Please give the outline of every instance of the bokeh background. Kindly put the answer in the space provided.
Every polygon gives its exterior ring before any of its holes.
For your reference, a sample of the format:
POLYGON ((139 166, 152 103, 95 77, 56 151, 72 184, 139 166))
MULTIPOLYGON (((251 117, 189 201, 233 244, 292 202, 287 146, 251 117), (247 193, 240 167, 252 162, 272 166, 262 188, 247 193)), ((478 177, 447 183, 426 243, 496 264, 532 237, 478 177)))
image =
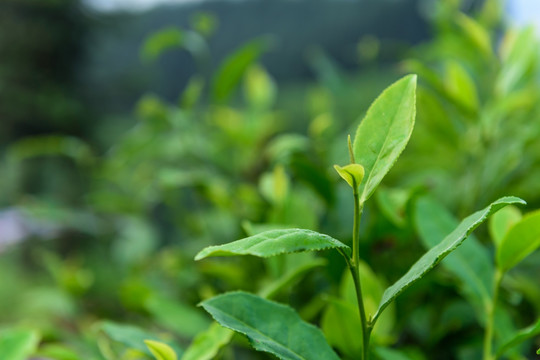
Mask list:
MULTIPOLYGON (((196 335, 208 327, 212 319, 195 306, 199 301, 226 290, 241 289, 261 292, 300 263, 305 267, 290 282, 269 292, 278 300, 290 303, 309 321, 324 324, 325 293, 338 292, 344 268, 336 254, 263 263, 254 259, 194 263, 193 256, 206 245, 228 242, 265 229, 286 226, 311 228, 348 241, 352 224, 352 201, 331 166, 348 162, 346 136, 353 133, 368 106, 382 90, 405 73, 419 73, 417 124, 411 143, 371 205, 367 207, 363 227, 364 261, 382 273, 382 284, 396 280, 424 250, 409 207, 416 195, 428 193, 459 219, 502 195, 519 195, 528 201, 526 212, 540 207, 540 87, 538 45, 540 2, 533 0, 275 0, 213 1, 133 0, 3 0, 0 4, 0 310, 0 330, 30 329, 35 336, 36 359, 145 359, 151 357, 132 343, 133 352, 110 333, 116 324, 130 324, 146 334, 165 334, 181 354, 196 335)), ((463 300, 459 283, 443 273, 431 277, 397 306, 398 317, 387 321, 397 329, 383 334, 379 344, 409 348, 411 359, 478 359, 481 321, 474 321, 474 307, 463 300)), ((540 314, 539 254, 535 254, 506 287, 506 299, 515 328, 529 324, 540 314)), ((218 359, 268 358, 252 352, 244 341, 235 337, 234 344, 218 353, 218 359)), ((534 338, 512 357, 525 359, 535 345, 534 338)), ((333 339, 343 358, 354 358, 355 351, 333 339)), ((480 235, 481 243, 491 252, 486 229, 480 235)))

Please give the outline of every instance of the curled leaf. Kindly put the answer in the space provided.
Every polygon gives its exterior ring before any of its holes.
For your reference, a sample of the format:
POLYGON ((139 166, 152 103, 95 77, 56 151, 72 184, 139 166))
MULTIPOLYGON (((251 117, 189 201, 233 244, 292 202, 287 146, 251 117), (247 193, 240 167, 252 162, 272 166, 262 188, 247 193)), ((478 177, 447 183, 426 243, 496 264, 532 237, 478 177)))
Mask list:
POLYGON ((365 171, 363 166, 359 164, 350 164, 343 167, 334 164, 334 168, 341 177, 342 177, 355 191, 363 180, 365 171))

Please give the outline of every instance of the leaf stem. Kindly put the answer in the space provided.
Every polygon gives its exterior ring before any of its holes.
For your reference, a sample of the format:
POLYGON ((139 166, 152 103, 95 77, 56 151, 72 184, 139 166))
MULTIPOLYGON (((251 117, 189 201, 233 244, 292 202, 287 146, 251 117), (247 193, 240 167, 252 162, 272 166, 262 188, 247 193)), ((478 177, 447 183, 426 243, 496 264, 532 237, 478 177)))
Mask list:
POLYGON ((356 292, 359 313, 362 326, 362 337, 363 349, 362 360, 368 360, 369 354, 369 346, 371 327, 368 323, 366 316, 362 292, 361 281, 359 271, 359 264, 360 260, 359 253, 359 230, 363 208, 363 204, 360 204, 359 195, 355 187, 353 188, 354 200, 354 212, 353 235, 353 239, 352 260, 349 264, 349 268, 353 279, 356 292))
POLYGON ((483 354, 483 360, 493 360, 497 357, 493 353, 492 349, 494 332, 495 312, 496 306, 498 299, 499 290, 503 275, 503 273, 500 269, 496 269, 494 276, 494 290, 492 301, 487 307, 486 315, 487 315, 486 323, 486 327, 484 335, 483 354))

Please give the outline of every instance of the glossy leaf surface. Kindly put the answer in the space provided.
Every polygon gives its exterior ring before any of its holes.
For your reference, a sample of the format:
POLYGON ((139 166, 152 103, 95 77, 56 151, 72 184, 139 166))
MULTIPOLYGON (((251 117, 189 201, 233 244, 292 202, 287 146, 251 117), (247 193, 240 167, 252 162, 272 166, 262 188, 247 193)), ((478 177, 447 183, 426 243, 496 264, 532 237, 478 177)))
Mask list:
POLYGON ((350 251, 349 247, 337 240, 327 235, 318 233, 310 230, 298 229, 284 229, 280 230, 271 230, 252 236, 226 244, 217 246, 211 246, 204 249, 196 255, 195 260, 199 260, 207 257, 214 256, 252 255, 260 257, 269 257, 287 253, 307 251, 315 251, 335 248, 339 248, 346 251, 350 251))
POLYGON ((432 248, 426 253, 411 267, 407 273, 391 286, 385 290, 377 311, 373 318, 374 323, 383 310, 400 294, 407 288, 420 279, 429 271, 451 252, 457 248, 471 233, 477 227, 486 220, 489 216, 505 206, 510 204, 525 203, 523 200, 515 197, 503 197, 481 210, 474 213, 463 220, 458 227, 442 240, 439 244, 432 248))
MULTIPOLYGON (((494 267, 490 255, 472 234, 453 254, 442 261, 442 266, 454 274, 460 280, 460 284, 469 301, 475 305, 481 310, 489 303, 493 293, 491 285, 494 272, 494 267)), ((434 247, 457 227, 459 223, 443 206, 433 199, 426 197, 422 197, 415 204, 415 224, 421 240, 424 246, 429 249, 434 247)))
POLYGON ((540 247, 540 210, 527 215, 519 222, 511 228, 501 242, 497 250, 497 265, 501 270, 506 271, 518 264, 522 260, 529 255, 539 247, 540 247))
POLYGON ((416 75, 409 75, 396 82, 386 89, 372 104, 368 110, 366 115, 358 127, 353 145, 353 149, 356 163, 360 164, 364 167, 365 173, 364 181, 359 185, 360 201, 363 202, 369 198, 400 155, 409 140, 413 129, 415 117, 416 75))
POLYGON ((335 360, 340 359, 327 343, 321 331, 311 324, 304 322, 294 310, 287 306, 261 298, 255 295, 243 292, 231 292, 212 298, 200 303, 221 325, 246 335, 255 349, 271 353, 281 359, 302 360, 335 360))

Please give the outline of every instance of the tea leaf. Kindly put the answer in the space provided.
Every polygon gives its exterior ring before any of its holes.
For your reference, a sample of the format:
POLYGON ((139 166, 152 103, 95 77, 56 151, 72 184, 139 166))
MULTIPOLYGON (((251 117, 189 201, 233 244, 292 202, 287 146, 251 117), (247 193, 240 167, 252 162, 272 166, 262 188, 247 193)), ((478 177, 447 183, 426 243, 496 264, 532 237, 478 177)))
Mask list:
POLYGON ((145 343, 151 352, 157 360, 177 360, 177 356, 173 349, 166 344, 158 341, 150 340, 144 340, 145 343))
POLYGON ((457 248, 471 233, 477 227, 487 219, 492 214, 507 205, 518 203, 525 204, 524 201, 516 197, 503 197, 482 210, 476 212, 464 219, 455 230, 443 239, 439 244, 432 248, 417 261, 402 278, 385 290, 377 311, 371 322, 374 323, 387 306, 399 295, 407 288, 420 279, 429 271, 451 252, 457 248))
MULTIPOLYGON (((494 272, 494 267, 491 259, 485 248, 471 235, 467 241, 462 244, 460 248, 456 249, 454 254, 446 258, 442 261, 442 266, 446 268, 454 274, 460 281, 461 286, 470 302, 477 306, 477 309, 483 309, 485 304, 489 303, 493 293, 491 285, 494 272)), ((428 249, 435 246, 459 224, 457 220, 441 205, 434 200, 428 197, 422 197, 416 202, 415 211, 415 224, 423 244, 428 249)), ((503 212, 504 208, 496 214, 503 212)))
POLYGON ((227 344, 230 340, 233 334, 231 330, 223 327, 216 323, 212 323, 212 325, 205 331, 196 336, 195 338, 182 357, 181 360, 210 360, 215 358, 220 348, 227 344))
POLYGON ((307 251, 315 251, 335 248, 350 251, 349 247, 337 240, 327 235, 318 233, 310 230, 298 229, 283 229, 279 230, 271 230, 223 245, 206 247, 196 255, 195 260, 200 260, 207 257, 216 256, 252 255, 260 257, 269 257, 287 253, 307 251))
POLYGON ((540 247, 540 210, 527 215, 510 229, 502 240, 496 254, 497 265, 501 270, 506 271, 518 264, 522 260, 529 255, 539 247, 540 247))
POLYGON ((311 324, 304 322, 294 310, 287 306, 261 298, 255 295, 243 292, 230 292, 202 302, 201 306, 213 316, 221 325, 246 335, 255 349, 271 353, 282 359, 303 360, 322 359, 335 360, 340 359, 327 343, 321 331, 311 324))
POLYGON ((540 319, 538 319, 536 323, 532 324, 532 325, 520 330, 510 339, 500 346, 497 352, 497 358, 501 356, 506 352, 513 347, 518 345, 530 338, 540 333, 540 319))
POLYGON ((6 331, 0 332, 0 359, 21 360, 25 360, 36 351, 40 337, 35 331, 19 330, 8 330, 6 331))
POLYGON ((360 200, 362 203, 371 196, 375 189, 393 165, 405 147, 411 135, 414 126, 415 112, 416 75, 409 75, 396 82, 386 89, 372 104, 368 110, 366 115, 358 127, 354 141, 353 148, 356 162, 364 167, 365 173, 365 181, 359 186, 360 200))
POLYGON ((479 102, 475 83, 466 70, 466 69, 461 66, 459 62, 455 61, 448 61, 446 64, 446 75, 444 81, 446 91, 451 98, 460 105, 470 111, 478 111, 479 102))
POLYGON ((357 188, 362 181, 364 174, 364 169, 362 165, 358 164, 350 164, 343 167, 334 164, 334 168, 339 175, 353 188, 357 188))

